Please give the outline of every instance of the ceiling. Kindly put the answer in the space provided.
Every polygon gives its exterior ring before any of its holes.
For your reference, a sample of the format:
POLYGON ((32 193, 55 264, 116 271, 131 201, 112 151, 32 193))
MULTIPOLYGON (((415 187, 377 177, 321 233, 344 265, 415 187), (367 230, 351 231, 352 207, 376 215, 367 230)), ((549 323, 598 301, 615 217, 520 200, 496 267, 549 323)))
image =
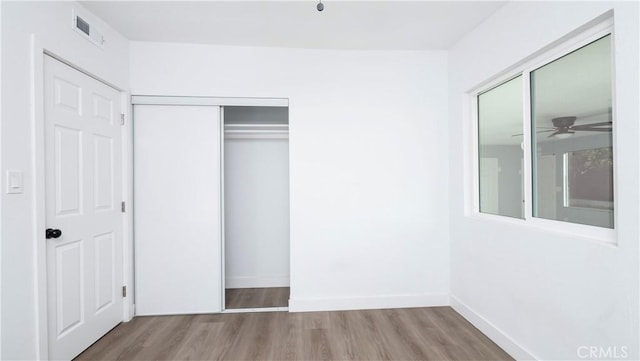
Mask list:
MULTIPOLYGON (((325 9, 321 13, 316 10, 317 0, 264 1, 122 1, 109 1, 81 1, 82 4, 130 40, 138 41, 171 42, 247 46, 328 49, 381 50, 446 50, 504 5, 506 1, 353 1, 324 0, 325 9)), ((536 94, 538 127, 552 127, 551 118, 572 115, 579 116, 576 125, 605 120, 611 101, 610 87, 612 74, 597 69, 610 67, 607 49, 611 43, 601 42, 598 46, 588 47, 541 70, 536 83, 545 90, 536 94)), ((480 130, 484 144, 519 145, 523 136, 512 136, 522 132, 522 84, 519 80, 485 93, 483 101, 486 114, 481 114, 483 125, 480 130)), ((581 132, 578 136, 595 135, 588 132, 581 132)), ((544 136, 539 141, 550 140, 544 136)))
POLYGON ((384 50, 446 50, 507 2, 505 1, 324 1, 325 11, 317 12, 315 0, 293 1, 85 1, 81 3, 130 40, 162 42, 174 42, 245 46, 333 49, 384 50))

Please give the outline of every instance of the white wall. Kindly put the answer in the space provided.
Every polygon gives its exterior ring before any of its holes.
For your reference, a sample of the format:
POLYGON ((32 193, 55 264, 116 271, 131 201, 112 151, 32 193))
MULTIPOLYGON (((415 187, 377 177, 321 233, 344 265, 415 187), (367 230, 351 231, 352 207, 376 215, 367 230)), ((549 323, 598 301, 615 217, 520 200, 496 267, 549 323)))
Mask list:
MULTIPOLYGON (((36 247, 34 212, 34 153, 31 93, 32 89, 31 70, 31 34, 35 34, 40 44, 53 53, 87 71, 124 89, 128 88, 128 41, 116 33, 77 4, 69 2, 2 2, 2 120, 1 127, 2 161, 0 177, 2 181, 2 261, 2 321, 2 359, 34 359, 38 357, 37 348, 47 342, 38 338, 37 327, 39 320, 36 305, 37 298, 35 253, 36 247), (89 21, 100 27, 107 40, 104 49, 100 49, 87 41, 71 29, 71 8, 79 9, 89 21), (6 170, 20 170, 24 172, 24 193, 5 195, 6 170)), ((42 55, 36 58, 42 62, 42 55)))
POLYGON ((224 142, 225 172, 225 268, 226 288, 289 287, 289 240, 289 152, 288 139, 227 138, 224 142))
POLYGON ((290 133, 291 291, 290 310, 365 308, 446 304, 448 300, 447 155, 446 122, 447 57, 445 52, 373 52, 281 49, 131 42, 131 94, 160 95, 196 95, 289 98, 290 133))
POLYGON ((451 255, 451 282, 452 304, 514 356, 544 359, 577 359, 579 346, 616 347, 620 356, 625 345, 629 359, 638 359, 638 313, 639 199, 639 151, 638 74, 639 54, 638 2, 518 2, 509 3, 454 46, 450 51, 449 92, 450 187, 451 255), (617 176, 617 247, 575 235, 562 234, 517 224, 465 215, 472 195, 472 166, 470 102, 466 92, 612 8, 615 12, 615 124, 617 176))

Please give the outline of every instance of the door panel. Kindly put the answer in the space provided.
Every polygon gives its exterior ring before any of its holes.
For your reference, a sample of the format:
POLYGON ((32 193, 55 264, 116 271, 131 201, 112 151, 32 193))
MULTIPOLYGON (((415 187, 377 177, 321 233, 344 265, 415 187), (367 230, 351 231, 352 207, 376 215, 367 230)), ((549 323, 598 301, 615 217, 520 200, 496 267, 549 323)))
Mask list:
POLYGON ((44 81, 45 125, 45 146, 46 228, 61 229, 62 235, 58 238, 47 239, 47 266, 49 355, 51 359, 72 359, 121 321, 123 313, 123 300, 119 293, 123 283, 122 236, 122 215, 118 206, 122 198, 121 128, 116 118, 120 112, 120 95, 118 91, 52 58, 45 56, 44 81))
POLYGON ((113 139, 100 135, 94 135, 93 140, 94 162, 93 161, 94 173, 94 211, 113 210, 113 203, 114 199, 113 194, 114 187, 113 170, 114 159, 113 158, 113 139))
POLYGON ((63 79, 55 77, 54 80, 55 88, 54 90, 55 104, 57 108, 62 108, 74 113, 81 115, 81 105, 82 95, 81 86, 74 82, 74 80, 67 78, 63 79))
POLYGON ((221 243, 220 208, 220 122, 219 106, 179 106, 135 105, 134 110, 134 171, 136 294, 136 315, 147 315, 221 312, 221 243))
POLYGON ((82 147, 82 131, 60 126, 54 126, 55 137, 54 144, 55 142, 54 174, 55 178, 56 212, 58 216, 69 215, 79 215, 81 212, 82 196, 82 161, 81 157, 82 147))
POLYGON ((113 232, 94 237, 95 243, 95 266, 94 270, 95 278, 95 309, 96 313, 106 308, 116 302, 113 286, 115 282, 113 276, 115 272, 114 265, 114 251, 115 245, 113 232))
POLYGON ((56 262, 57 266, 56 279, 56 288, 58 309, 57 310, 57 336, 60 337, 67 333, 73 328, 82 324, 84 316, 84 304, 83 289, 84 283, 83 276, 84 276, 82 260, 83 252, 83 244, 81 240, 77 240, 60 246, 56 247, 56 262))
POLYGON ((97 94, 93 94, 93 115, 96 120, 100 120, 104 122, 108 125, 113 125, 114 116, 113 109, 113 101, 97 94))

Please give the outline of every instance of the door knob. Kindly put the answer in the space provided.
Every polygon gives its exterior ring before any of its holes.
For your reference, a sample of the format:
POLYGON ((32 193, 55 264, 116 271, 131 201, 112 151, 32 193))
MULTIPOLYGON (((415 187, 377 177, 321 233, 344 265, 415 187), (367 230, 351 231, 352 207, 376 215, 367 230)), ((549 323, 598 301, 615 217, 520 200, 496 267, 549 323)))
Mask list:
POLYGON ((46 239, 57 238, 59 238, 62 234, 61 230, 48 228, 47 230, 46 228, 46 239))

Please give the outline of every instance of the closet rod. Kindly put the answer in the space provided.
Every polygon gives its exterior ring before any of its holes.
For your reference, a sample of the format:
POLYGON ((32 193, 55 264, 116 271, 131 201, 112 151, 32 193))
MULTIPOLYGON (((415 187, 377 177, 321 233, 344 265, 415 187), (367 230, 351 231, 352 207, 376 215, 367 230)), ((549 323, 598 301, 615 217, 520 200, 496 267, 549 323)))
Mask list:
POLYGON ((288 124, 273 124, 267 123, 253 124, 244 123, 242 124, 225 124, 225 127, 274 127, 281 128, 288 127, 288 124))
POLYGON ((275 134, 281 133, 285 134, 289 132, 286 130, 231 130, 225 129, 224 133, 256 133, 275 134))

